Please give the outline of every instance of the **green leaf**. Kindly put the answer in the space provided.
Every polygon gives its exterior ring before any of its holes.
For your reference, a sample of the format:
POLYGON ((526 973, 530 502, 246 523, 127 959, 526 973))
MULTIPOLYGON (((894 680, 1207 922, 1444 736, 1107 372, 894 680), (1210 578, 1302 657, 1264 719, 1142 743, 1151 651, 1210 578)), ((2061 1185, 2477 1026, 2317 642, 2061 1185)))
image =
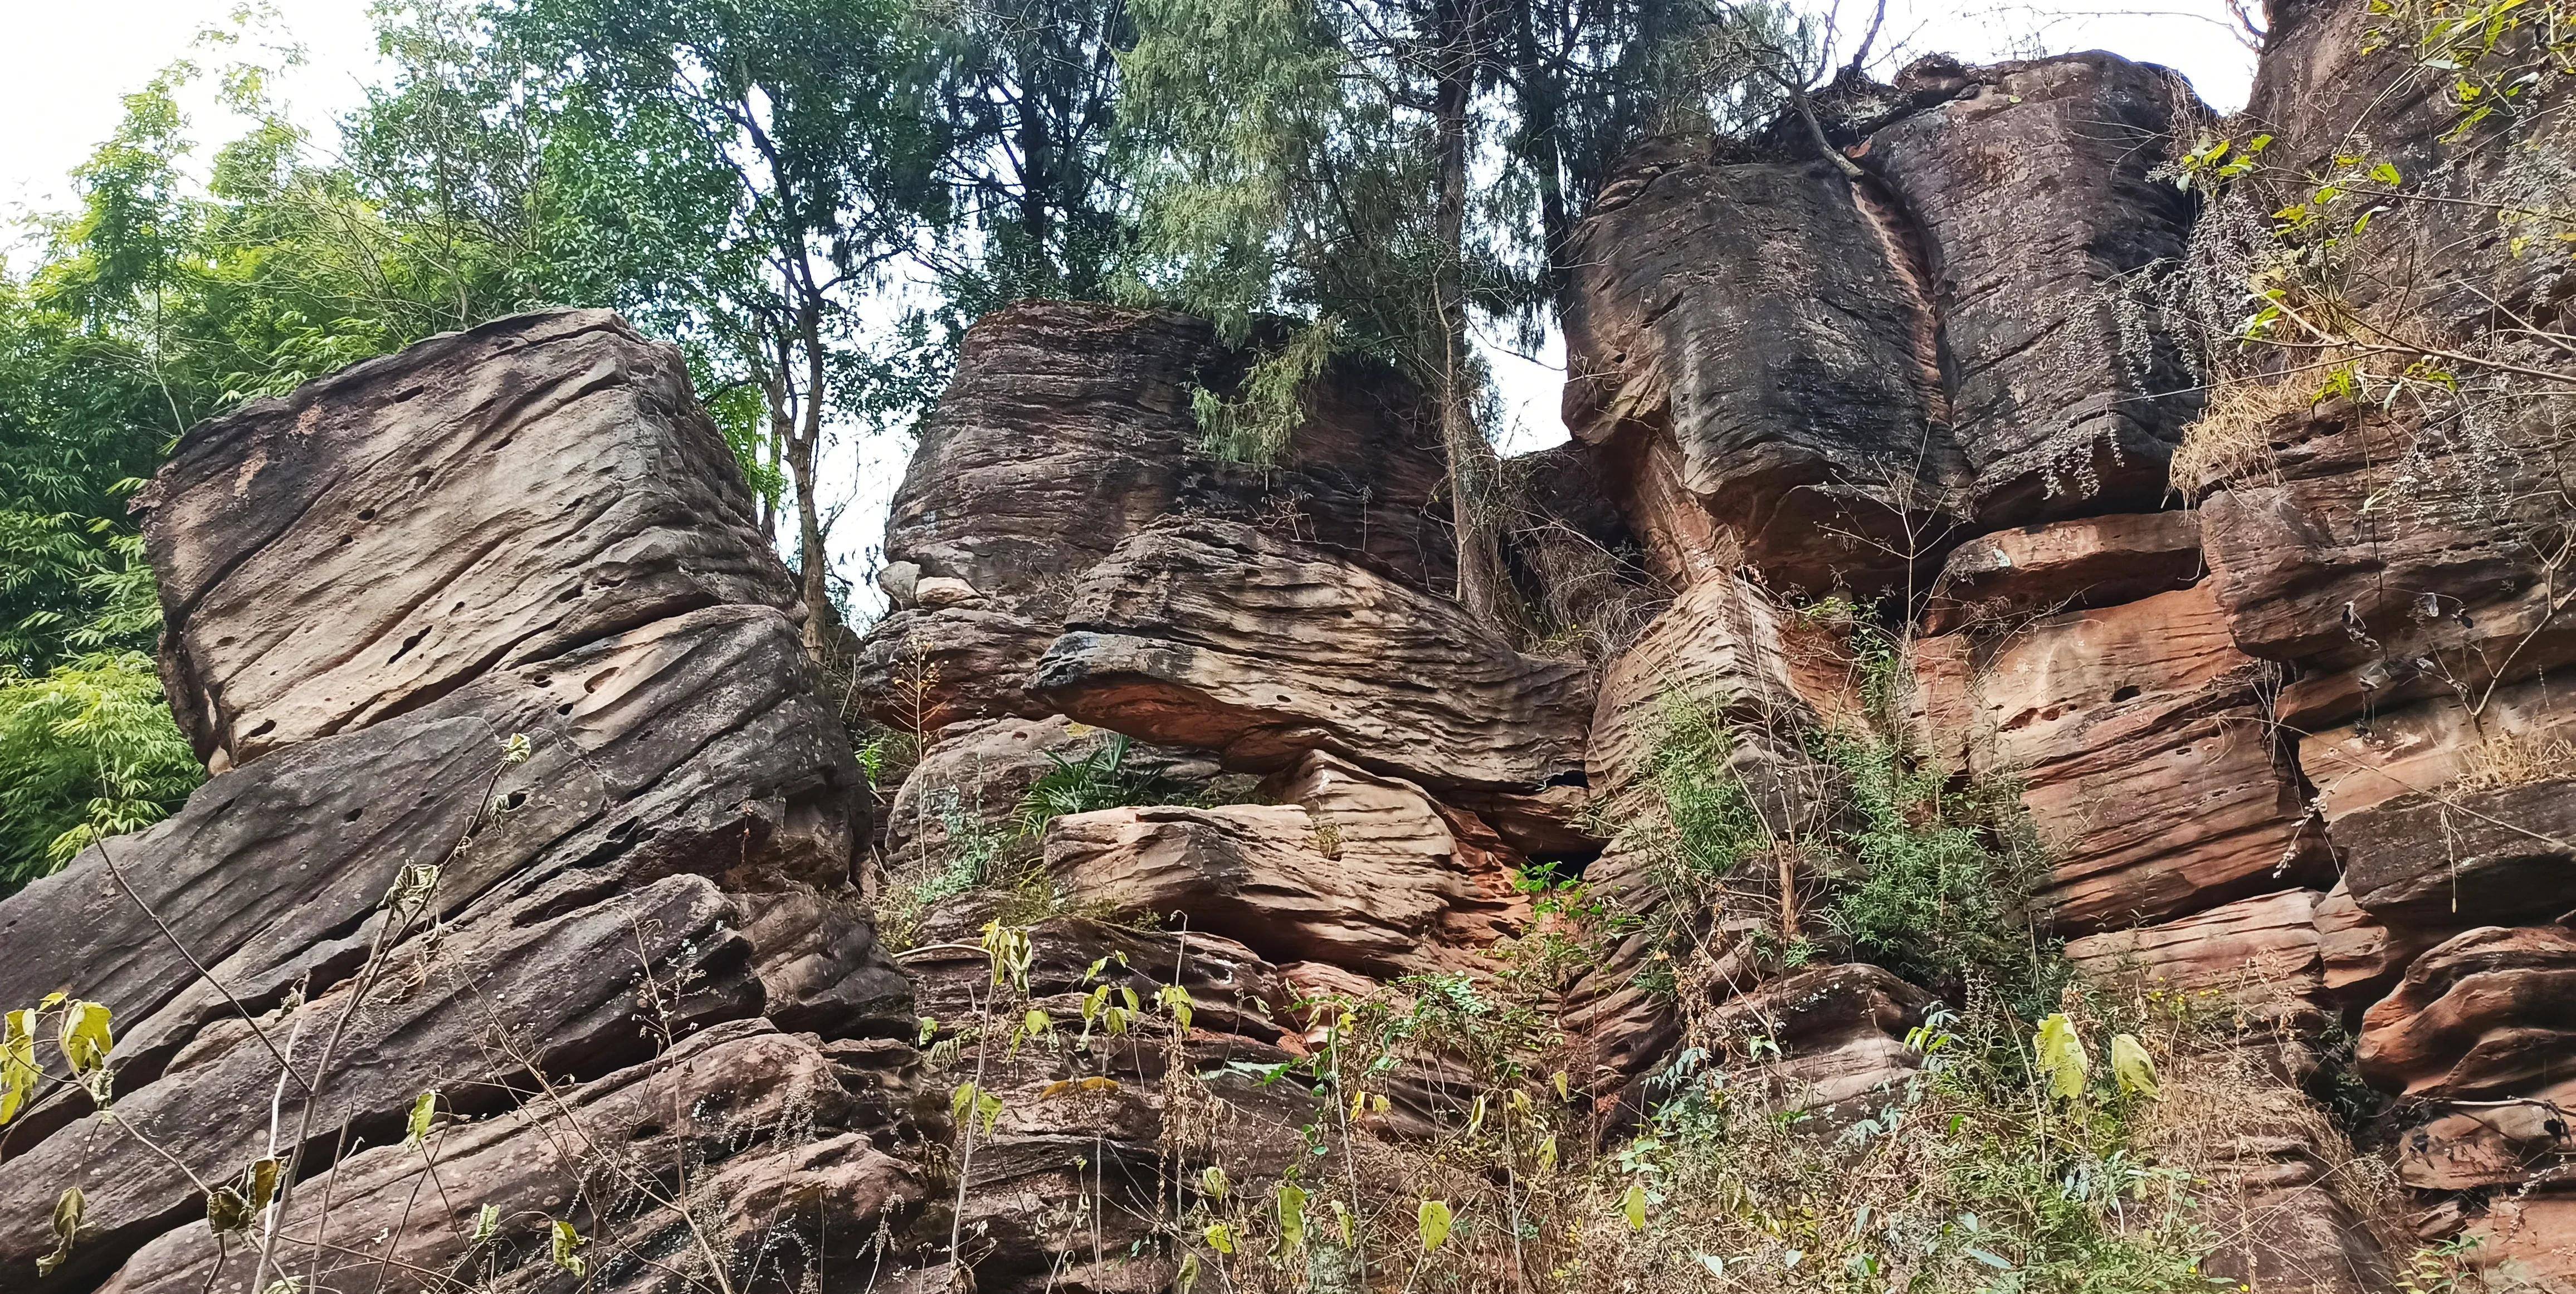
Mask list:
POLYGON ((1227 1176, 1222 1168, 1216 1165, 1209 1165, 1201 1172, 1200 1187, 1202 1193, 1212 1199, 1222 1200, 1227 1196, 1229 1188, 1227 1176))
POLYGON ((434 1089, 420 1093, 413 1103, 407 1123, 406 1143, 415 1147, 424 1145, 430 1133, 436 1109, 437 1094, 434 1089))
POLYGON ((1203 1232, 1203 1237, 1208 1246, 1220 1254, 1231 1255, 1235 1252, 1233 1240, 1229 1229, 1225 1223, 1210 1223, 1203 1232))
POLYGON ((2370 173, 2372 178, 2390 186, 2403 184, 2402 173, 2391 163, 2383 161, 2374 167, 2370 173))
POLYGON ((555 1220, 551 1222, 549 1257, 554 1266, 577 1277, 586 1276, 586 1260, 575 1251, 586 1242, 568 1221, 555 1220))
POLYGON ((1420 1203, 1417 1216, 1418 1233, 1425 1253, 1437 1250, 1450 1234, 1454 1219, 1451 1208, 1444 1200, 1426 1199, 1420 1203))
POLYGON ((1276 1211, 1279 1223, 1283 1251, 1292 1252, 1301 1247, 1305 1241, 1307 1192, 1292 1184, 1282 1184, 1276 1194, 1276 1211))
POLYGON ((2007 1271, 2013 1270, 2014 1264, 2007 1259, 1985 1249, 1970 1247, 1965 1251, 1969 1257, 1996 1269, 2007 1271))
POLYGON ((1633 1183, 1623 1197, 1622 1211, 1632 1231, 1642 1232, 1646 1227, 1648 1199, 1643 1183, 1633 1183))
POLYGON ((2089 1059, 2083 1044, 2069 1018, 2062 1012, 2045 1018, 2035 1036, 2034 1043, 2038 1070, 2051 1091, 2060 1098, 2071 1101, 2082 1095, 2089 1072, 2089 1059))
POLYGON ((499 1229, 501 1214, 497 1206, 486 1203, 479 1206, 469 1238, 470 1243, 477 1244, 488 1242, 496 1236, 499 1229))
POLYGON ((2150 1099, 2160 1099, 2161 1093, 2156 1068, 2152 1057, 2137 1037, 2126 1033, 2113 1036, 2110 1046, 2110 1059, 2116 1083, 2122 1092, 2143 1095, 2150 1099))

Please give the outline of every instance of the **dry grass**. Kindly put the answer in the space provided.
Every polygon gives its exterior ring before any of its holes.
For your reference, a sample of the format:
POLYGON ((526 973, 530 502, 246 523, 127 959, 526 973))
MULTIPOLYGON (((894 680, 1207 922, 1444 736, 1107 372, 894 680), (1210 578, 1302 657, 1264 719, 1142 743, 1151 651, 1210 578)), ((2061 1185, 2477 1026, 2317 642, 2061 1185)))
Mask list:
POLYGON ((2501 732, 2489 736, 2463 754, 2463 771, 2446 785, 2444 791, 2455 795, 2503 789, 2559 779, 2576 778, 2576 740, 2541 733, 2501 732))
POLYGON ((2302 414, 2312 406, 2307 394, 2286 384, 2229 379, 2214 389, 2200 417, 2187 427, 2171 461, 2169 479, 2175 490, 2193 502, 2224 484, 2240 481, 2278 479, 2271 433, 2283 420, 2302 414))

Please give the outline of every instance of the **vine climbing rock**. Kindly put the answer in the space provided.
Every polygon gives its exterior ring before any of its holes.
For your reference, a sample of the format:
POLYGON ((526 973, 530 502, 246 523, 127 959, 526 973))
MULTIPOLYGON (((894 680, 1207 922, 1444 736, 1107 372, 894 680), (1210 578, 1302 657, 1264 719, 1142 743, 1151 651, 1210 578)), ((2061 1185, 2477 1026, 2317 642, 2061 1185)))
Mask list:
POLYGON ((686 1229, 695 1263, 776 1262, 777 1231, 827 1200, 834 1217, 793 1262, 848 1261, 878 1225, 898 1258, 926 1202, 905 1100, 886 1081, 914 1025, 911 988, 879 950, 850 874, 870 814, 850 742, 802 649, 792 587, 762 537, 722 436, 692 401, 679 355, 600 312, 553 311, 434 339, 192 430, 140 502, 170 618, 166 665, 182 716, 219 771, 169 821, 87 850, 65 870, 0 903, 0 998, 24 1006, 59 988, 110 1008, 116 1042, 113 1110, 58 1087, 6 1131, 10 1172, 0 1184, 0 1284, 12 1289, 174 1291, 249 1284, 256 1269, 314 1287, 407 1262, 499 1277, 545 1258, 556 1221, 576 1230, 603 1288, 650 1287, 637 1261, 686 1229), (275 1246, 210 1233, 197 1177, 228 1180, 272 1154, 302 1174, 275 1246), (620 1179, 608 1146, 668 1145, 686 1181, 620 1179), (67 1260, 40 1279, 58 1196, 77 1186, 87 1207, 67 1260), (428 1137, 403 1136, 425 1098, 428 1137))

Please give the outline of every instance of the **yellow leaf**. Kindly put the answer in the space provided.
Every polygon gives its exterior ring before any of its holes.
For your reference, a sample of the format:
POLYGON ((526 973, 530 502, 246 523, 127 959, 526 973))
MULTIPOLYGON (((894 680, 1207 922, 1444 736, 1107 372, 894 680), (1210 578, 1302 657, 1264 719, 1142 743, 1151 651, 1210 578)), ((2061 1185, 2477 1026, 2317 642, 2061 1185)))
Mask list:
POLYGON ((2160 1099, 2161 1093, 2154 1061, 2139 1039, 2129 1034, 2114 1035, 2110 1047, 2110 1059, 2116 1083, 2122 1092, 2144 1095, 2150 1099, 2160 1099))
POLYGON ((1214 1199, 1222 1199, 1226 1197, 1229 1187, 1228 1179, 1222 1168, 1216 1165, 1210 1165, 1202 1171, 1200 1182, 1202 1193, 1214 1199))
POLYGON ((1209 1247, 1221 1254, 1230 1255, 1234 1254, 1234 1246, 1229 1228, 1223 1223, 1213 1223, 1204 1228, 1203 1237, 1209 1247))
POLYGON ((2071 1101, 2082 1095, 2089 1072, 2089 1060, 2082 1042, 2070 1020, 2064 1013, 2056 1013, 2044 1019, 2034 1039, 2037 1068, 2050 1089, 2060 1098, 2071 1101))
POLYGON ((1280 1225, 1282 1249, 1292 1252, 1303 1245, 1306 1231, 1305 1208, 1308 1198, 1307 1193, 1297 1186, 1284 1184, 1277 1190, 1276 1209, 1280 1225))
POLYGON ((577 1277, 586 1275, 586 1260, 575 1251, 586 1242, 567 1221, 555 1220, 550 1225, 550 1259, 555 1266, 577 1277))
POLYGON ((1623 1197, 1623 1213, 1632 1231, 1642 1232, 1646 1227, 1648 1202, 1646 1190, 1641 1183, 1632 1183, 1623 1197))
POLYGON ((103 1067, 112 1048, 109 1008, 99 1003, 75 1000, 66 1006, 59 1028, 59 1042, 73 1073, 80 1076, 103 1067))
POLYGON ((1542 1175, 1553 1171, 1557 1161, 1558 1151, 1557 1138, 1551 1134, 1541 1144, 1537 1152, 1538 1170, 1542 1175))
POLYGON ((1570 1100, 1570 1093, 1568 1077, 1564 1071, 1560 1070, 1555 1072, 1551 1077, 1551 1082, 1561 1102, 1570 1100))
POLYGON ((408 1145, 419 1146, 424 1145, 431 1130, 436 1110, 437 1094, 434 1089, 420 1093, 414 1102, 408 1119, 406 1141, 408 1145))
POLYGON ((1450 1233, 1454 1219, 1451 1208, 1444 1200, 1424 1199, 1419 1206, 1417 1218, 1419 1236, 1425 1253, 1438 1249, 1450 1233))
POLYGON ((0 1029, 0 1127, 15 1119, 31 1097, 42 1074, 35 1058, 33 1033, 36 1011, 22 1009, 6 1012, 4 1029, 0 1029))

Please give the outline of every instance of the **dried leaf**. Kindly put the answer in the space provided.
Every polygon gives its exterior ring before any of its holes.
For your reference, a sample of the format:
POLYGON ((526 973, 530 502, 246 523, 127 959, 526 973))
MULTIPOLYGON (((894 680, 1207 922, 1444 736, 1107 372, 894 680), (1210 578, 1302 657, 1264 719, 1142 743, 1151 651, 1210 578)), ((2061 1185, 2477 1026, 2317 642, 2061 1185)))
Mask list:
POLYGON ((57 1244, 51 1252, 37 1258, 36 1269, 40 1277, 49 1276, 70 1257, 81 1227, 85 1210, 85 1196, 77 1186, 66 1189, 58 1199, 52 1214, 52 1225, 57 1244))

